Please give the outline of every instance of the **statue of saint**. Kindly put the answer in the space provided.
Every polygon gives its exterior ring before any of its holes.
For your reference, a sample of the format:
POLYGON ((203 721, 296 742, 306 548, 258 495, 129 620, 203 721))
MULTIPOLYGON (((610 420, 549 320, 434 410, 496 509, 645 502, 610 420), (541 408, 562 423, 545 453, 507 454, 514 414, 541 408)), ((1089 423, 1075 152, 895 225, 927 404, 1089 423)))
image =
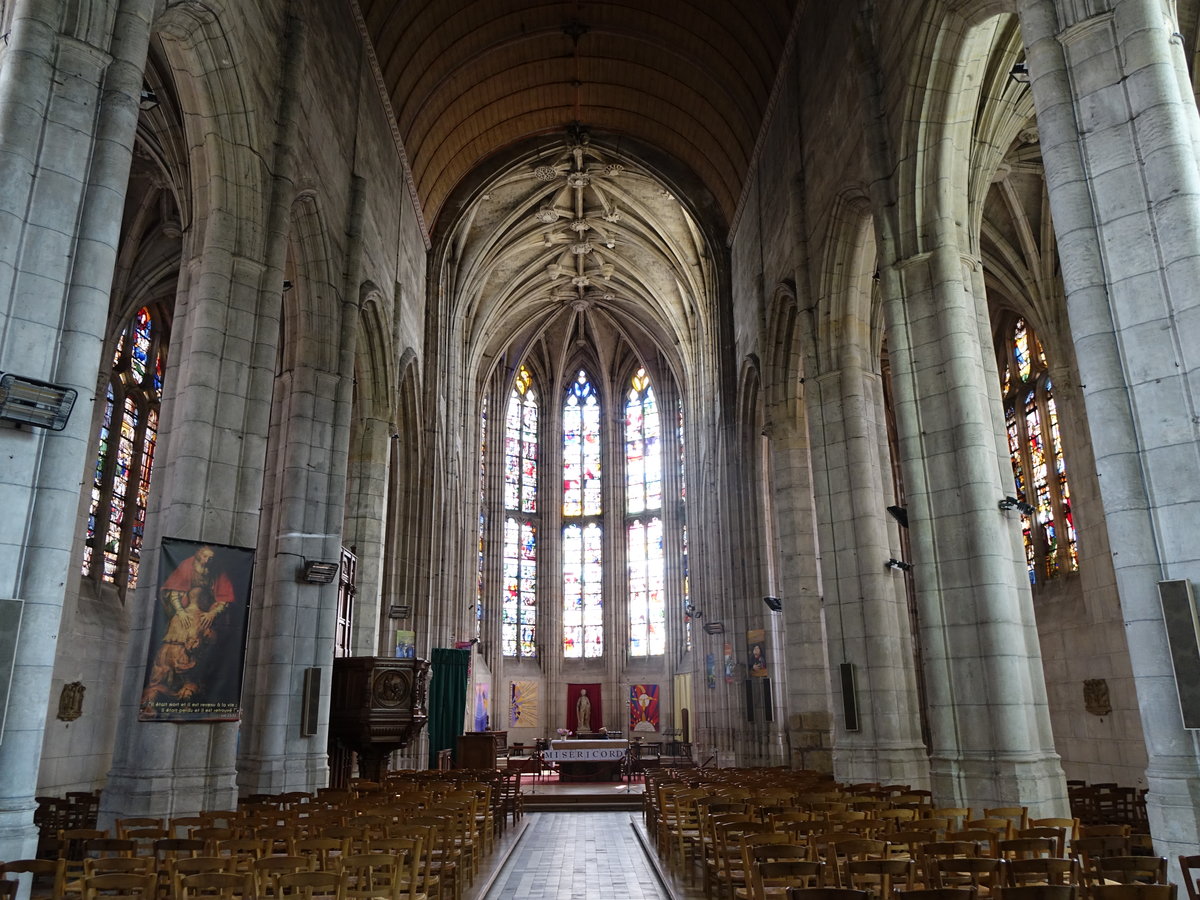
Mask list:
POLYGON ((585 688, 581 690, 576 703, 576 716, 577 720, 576 727, 577 733, 591 732, 591 716, 592 710, 591 703, 585 688))

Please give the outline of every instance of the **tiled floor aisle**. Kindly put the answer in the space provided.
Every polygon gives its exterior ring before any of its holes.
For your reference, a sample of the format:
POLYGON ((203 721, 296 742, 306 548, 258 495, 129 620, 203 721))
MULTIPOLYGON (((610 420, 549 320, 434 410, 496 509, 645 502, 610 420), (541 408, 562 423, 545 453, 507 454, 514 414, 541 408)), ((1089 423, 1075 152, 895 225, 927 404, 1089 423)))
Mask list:
POLYGON ((610 900, 648 900, 666 897, 654 874, 630 825, 631 815, 627 812, 530 813, 530 825, 517 850, 485 900, 590 900, 595 897, 610 900))

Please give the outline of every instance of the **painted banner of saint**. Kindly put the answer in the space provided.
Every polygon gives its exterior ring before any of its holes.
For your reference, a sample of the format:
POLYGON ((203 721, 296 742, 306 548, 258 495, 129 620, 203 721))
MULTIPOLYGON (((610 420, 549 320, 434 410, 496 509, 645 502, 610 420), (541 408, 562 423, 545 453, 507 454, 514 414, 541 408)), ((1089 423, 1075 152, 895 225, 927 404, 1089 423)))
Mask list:
POLYGON ((176 539, 164 538, 161 545, 158 589, 139 718, 143 721, 237 721, 241 714, 241 695, 254 550, 176 539))

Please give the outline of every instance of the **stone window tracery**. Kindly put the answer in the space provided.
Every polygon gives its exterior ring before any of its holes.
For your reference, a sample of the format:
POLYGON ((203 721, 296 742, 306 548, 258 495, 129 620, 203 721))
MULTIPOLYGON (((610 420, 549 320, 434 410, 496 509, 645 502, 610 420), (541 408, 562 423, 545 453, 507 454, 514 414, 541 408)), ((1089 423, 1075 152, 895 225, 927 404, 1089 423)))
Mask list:
POLYGON ((98 441, 99 445, 93 474, 82 569, 83 577, 116 585, 121 597, 137 583, 158 427, 168 333, 161 313, 155 306, 140 307, 120 337, 114 353, 98 441))
POLYGON ((1078 548, 1057 409, 1045 349, 1024 318, 1014 317, 1003 333, 1004 354, 1000 374, 1004 399, 1005 423, 1017 498, 1035 508, 1032 515, 1022 515, 1022 527, 1027 567, 1031 584, 1079 570, 1078 548))
POLYGON ((504 469, 503 577, 504 587, 501 617, 502 655, 510 657, 536 657, 537 613, 538 499, 537 495, 539 407, 531 373, 523 364, 519 369, 509 400, 505 424, 504 469))
POLYGON ((654 390, 644 369, 639 369, 632 377, 625 406, 626 502, 627 562, 628 566, 629 654, 635 657, 658 656, 665 654, 665 579, 666 575, 662 513, 663 487, 660 415, 654 390))

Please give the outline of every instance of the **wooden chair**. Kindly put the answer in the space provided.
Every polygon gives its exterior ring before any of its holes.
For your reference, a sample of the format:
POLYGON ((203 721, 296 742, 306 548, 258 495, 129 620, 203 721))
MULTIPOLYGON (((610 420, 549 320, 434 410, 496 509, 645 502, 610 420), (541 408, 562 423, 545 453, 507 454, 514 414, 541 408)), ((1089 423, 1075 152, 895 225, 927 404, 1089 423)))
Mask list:
POLYGON ((714 852, 708 861, 710 868, 709 874, 717 888, 718 895, 726 894, 733 898, 738 887, 747 888, 747 876, 743 864, 742 842, 745 837, 771 832, 771 826, 756 819, 753 814, 747 813, 743 822, 741 817, 730 817, 731 821, 716 821, 714 852))
POLYGON ((461 884, 458 878, 458 856, 452 833, 454 822, 450 817, 431 815, 422 815, 409 818, 410 824, 429 826, 432 830, 432 840, 426 852, 430 860, 431 871, 436 875, 442 899, 461 900, 461 884))
POLYGON ((1041 885, 1007 886, 995 889, 994 896, 999 900, 1075 900, 1079 888, 1074 884, 1060 885, 1039 884, 1041 885))
POLYGON ((848 882, 848 867, 851 862, 874 861, 884 861, 887 856, 887 842, 880 840, 865 838, 838 841, 833 847, 835 868, 833 886, 840 887, 855 887, 848 882))
POLYGON ((341 879, 337 872, 329 871, 315 871, 304 870, 296 872, 279 874, 276 884, 277 897, 281 900, 339 900, 341 879))
POLYGON ((1173 884, 1138 884, 1094 885, 1088 888, 1088 893, 1092 900, 1175 900, 1177 885, 1173 884))
POLYGON ((1189 900, 1200 900, 1200 855, 1180 855, 1179 860, 1180 871, 1189 900))
POLYGON ((1001 885, 1001 860, 993 857, 961 858, 939 858, 930 869, 934 887, 971 887, 979 893, 990 894, 992 887, 1001 885))
POLYGON ((1078 860, 1065 858, 1031 858, 1006 861, 1003 870, 1005 886, 1014 887, 1043 884, 1058 885, 1082 885, 1082 874, 1078 860))
POLYGON ((811 860, 791 859, 778 859, 758 862, 748 871, 746 896, 754 900, 776 900, 787 896, 792 889, 821 887, 821 865, 811 860))
POLYGON ((1049 827, 1065 829, 1066 835, 1070 840, 1079 837, 1080 822, 1078 818, 1070 817, 1046 817, 1048 818, 1033 819, 1029 820, 1028 827, 1032 828, 1037 827, 1049 827))
POLYGON ((235 872, 234 861, 230 857, 209 856, 205 857, 184 857, 167 860, 167 880, 170 886, 169 896, 175 900, 183 900, 183 890, 182 879, 192 875, 216 872, 235 872))
POLYGON ((438 840, 438 825, 420 824, 409 820, 406 824, 389 828, 388 839, 399 839, 413 843, 411 850, 416 856, 414 867, 417 886, 419 891, 433 898, 440 897, 442 892, 439 874, 435 870, 433 864, 433 849, 438 840))
POLYGON ((883 831, 888 833, 907 828, 908 823, 918 818, 916 810, 904 808, 892 808, 878 811, 876 817, 880 821, 883 831))
POLYGON ((843 878, 843 885, 852 889, 865 890, 878 900, 890 900, 894 890, 902 886, 905 890, 914 888, 916 881, 916 865, 914 859, 888 858, 878 859, 848 859, 845 864, 845 872, 843 878))
POLYGON ((1128 838, 1120 835, 1104 836, 1081 837, 1072 841, 1070 852, 1071 856, 1080 860, 1081 866, 1085 871, 1089 869, 1095 861, 1107 857, 1128 856, 1128 838))
POLYGON ((972 887, 946 887, 942 888, 925 888, 913 890, 895 892, 894 897, 898 900, 973 900, 977 895, 976 889, 972 887))
POLYGON ((253 861, 264 856, 264 850, 262 842, 254 838, 232 838, 216 842, 215 851, 211 855, 229 858, 233 861, 234 871, 250 871, 253 861))
POLYGON ((1057 851, 1057 842, 1054 838, 1044 837, 1023 837, 1000 841, 998 845, 998 857, 1004 859, 1024 859, 1040 857, 1050 858, 1055 856, 1057 851))
POLYGON ((168 837, 193 838, 192 829, 207 827, 207 823, 204 817, 200 815, 169 818, 167 825, 168 837))
POLYGON ((115 820, 116 836, 120 838, 129 838, 128 831, 149 828, 166 830, 165 820, 161 817, 128 817, 115 820))
POLYGON ((760 843, 747 846, 747 857, 744 863, 748 878, 746 889, 735 892, 735 897, 739 900, 744 896, 750 900, 767 900, 785 895, 784 888, 791 886, 824 886, 820 879, 822 865, 808 858, 808 847, 796 844, 776 844, 760 843), (803 867, 776 871, 779 882, 769 879, 765 881, 759 868, 763 863, 804 863, 803 867), (794 878, 802 871, 807 873, 805 883, 790 883, 785 879, 794 878))
POLYGON ((10 875, 29 876, 31 883, 30 896, 42 895, 48 891, 56 898, 62 897, 66 876, 66 861, 61 858, 55 859, 21 859, 0 863, 0 879, 10 875))
POLYGON ((182 893, 179 900, 201 900, 201 898, 219 898, 219 900, 251 900, 254 896, 254 879, 251 873, 219 872, 206 872, 183 877, 180 881, 182 893))
POLYGON ((117 873, 96 874, 83 880, 83 900, 149 900, 154 900, 157 892, 157 877, 154 872, 144 873, 117 873))
POLYGON ((999 841, 1010 839, 1013 835, 1012 824, 1009 819, 1001 817, 987 817, 968 821, 964 830, 986 831, 994 836, 991 841, 993 849, 992 855, 998 855, 998 845, 999 841))
POLYGON ((277 896, 276 881, 280 875, 291 872, 311 870, 313 866, 311 858, 298 855, 265 856, 253 862, 251 868, 257 900, 270 900, 277 896))
POLYGON ((864 891, 840 888, 818 887, 814 888, 808 887, 789 887, 787 893, 788 900, 870 900, 868 892, 864 891))
POLYGON ((1067 853, 1068 840, 1070 833, 1068 828, 1055 826, 1031 826, 1017 832, 1016 838, 1034 838, 1049 839, 1053 841, 1055 845, 1053 857, 1061 858, 1066 857, 1067 853))
POLYGON ((792 843, 790 837, 786 833, 773 831, 747 833, 740 838, 740 846, 742 858, 739 868, 743 874, 744 884, 735 888, 734 897, 738 900, 746 900, 753 895, 753 871, 757 863, 763 861, 807 859, 807 849, 792 843), (775 847, 789 848, 782 851, 782 855, 776 855, 775 847), (760 850, 763 855, 758 855, 760 850))
POLYGON ((1090 887, 1100 884, 1167 884, 1167 861, 1165 857, 1129 856, 1091 858, 1083 870, 1084 883, 1090 887))
POLYGON ((969 828, 964 830, 947 832, 946 839, 953 841, 964 841, 976 843, 980 849, 980 855, 998 858, 998 846, 1001 839, 999 834, 995 831, 987 829, 973 829, 969 828))
POLYGON ((1009 837, 1015 835, 1016 831, 1029 827, 1028 806, 1012 806, 1008 807, 984 808, 984 818, 1003 818, 1009 820, 1009 837))
POLYGON ((967 821, 971 819, 971 808, 949 807, 933 808, 929 814, 931 817, 944 818, 948 820, 947 830, 963 830, 966 826, 967 821))
POLYGON ((339 861, 339 870, 342 876, 342 900, 402 900, 427 900, 425 894, 413 894, 414 872, 412 860, 389 853, 368 853, 343 856, 339 861))

